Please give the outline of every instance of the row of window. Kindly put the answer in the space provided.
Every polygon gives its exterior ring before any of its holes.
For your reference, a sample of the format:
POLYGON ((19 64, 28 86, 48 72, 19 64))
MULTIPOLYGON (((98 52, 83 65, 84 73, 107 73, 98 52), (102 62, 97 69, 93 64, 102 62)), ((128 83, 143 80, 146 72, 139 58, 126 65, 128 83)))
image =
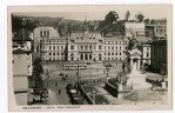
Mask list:
POLYGON ((40 31, 40 37, 49 37, 49 31, 48 30, 46 31, 45 29, 44 31, 40 31))
MULTIPOLYGON (((81 50, 95 50, 96 48, 96 46, 88 45, 90 46, 86 45, 80 45, 79 48, 81 50)), ((117 49, 121 50, 123 48, 120 46, 104 46, 104 50, 117 50, 117 49)), ((65 46, 49 46, 49 50, 64 50, 65 48, 65 46)), ((71 50, 74 50, 75 48, 74 44, 73 46, 72 44, 70 47, 71 50)), ((102 50, 102 46, 100 44, 98 47, 99 50, 102 50)), ((44 50, 47 48, 44 46, 42 46, 42 49, 44 50)))
MULTIPOLYGON (((49 50, 64 50, 65 48, 65 46, 49 46, 49 50)), ((42 49, 45 50, 46 48, 46 46, 42 46, 42 49)))
POLYGON ((122 55, 121 51, 120 53, 104 53, 104 55, 122 55))
POLYGON ((104 41, 104 44, 122 44, 122 41, 104 41))
MULTIPOLYGON (((63 52, 59 53, 58 51, 58 53, 52 52, 54 53, 49 53, 49 56, 53 56, 51 55, 55 56, 58 55, 56 56, 61 56, 59 55, 64 56, 64 53, 63 52)), ((105 57, 107 54, 108 56, 113 55, 120 55, 121 57, 122 53, 104 53, 105 57)), ((91 56, 93 55, 89 54, 90 57, 93 57, 91 56)), ((46 53, 43 53, 43 55, 46 55, 46 53)), ((71 56, 74 56, 72 53, 71 56)))
POLYGON ((51 44, 55 45, 62 44, 66 44, 66 42, 64 41, 57 40, 54 40, 50 41, 42 41, 42 44, 51 44))
MULTIPOLYGON (((117 58, 119 57, 114 57, 110 58, 104 58, 103 60, 122 60, 122 58, 121 57, 117 58)), ((51 59, 51 57, 47 59, 52 60, 64 60, 63 56, 62 58, 58 58, 52 57, 51 59)), ((72 56, 71 60, 75 60, 77 59, 74 59, 72 56)), ((81 59, 80 57, 80 60, 84 60, 86 59, 81 59)), ((97 59, 90 59, 93 60, 97 60, 97 59)), ((45 60, 44 56, 43 59, 44 60, 45 60)), ((101 60, 103 59, 99 59, 98 60, 101 60)), ((79 60, 78 58, 77 60, 79 60)))
MULTIPOLYGON (((56 53, 52 52, 54 53, 49 53, 49 56, 53 56, 51 55, 55 56, 58 55, 58 56, 62 55, 60 56, 64 56, 64 53, 60 52, 62 53, 56 53)), ((47 53, 42 53, 43 56, 47 55, 47 53)))
MULTIPOLYGON (((80 45, 79 49, 82 50, 93 50, 94 49, 95 51, 96 47, 97 46, 88 45, 90 46, 86 45, 80 45)), ((121 50, 123 48, 120 46, 104 46, 104 50, 116 50, 114 49, 118 50, 117 49, 121 50)), ((74 45, 71 45, 71 50, 74 50, 75 49, 74 45)), ((102 50, 102 46, 100 44, 98 47, 99 50, 102 50)), ((127 49, 127 47, 124 48, 127 49)))
MULTIPOLYGON (((45 43, 50 44, 66 44, 66 41, 56 40, 52 41, 45 41, 45 43)), ((104 44, 123 44, 123 41, 104 41, 104 44)), ((43 37, 49 37, 49 35, 45 34, 42 35, 41 33, 42 38, 43 37)), ((72 43, 74 42, 73 40, 72 43)), ((125 42, 125 44, 126 44, 126 43, 125 42)))

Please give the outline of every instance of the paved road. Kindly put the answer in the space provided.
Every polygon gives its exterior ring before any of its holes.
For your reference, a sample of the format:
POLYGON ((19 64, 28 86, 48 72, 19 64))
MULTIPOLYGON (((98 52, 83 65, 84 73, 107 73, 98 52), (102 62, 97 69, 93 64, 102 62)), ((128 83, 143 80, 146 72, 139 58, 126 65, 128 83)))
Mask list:
MULTIPOLYGON (((70 104, 68 94, 67 96, 66 89, 66 85, 70 83, 74 83, 78 78, 77 74, 77 70, 69 71, 65 71, 64 69, 64 74, 65 72, 68 76, 66 81, 62 80, 62 78, 59 74, 61 73, 59 72, 63 72, 61 69, 60 65, 55 63, 56 64, 52 63, 48 65, 44 65, 44 71, 46 74, 48 69, 48 81, 47 79, 48 84, 49 96, 48 100, 48 104, 53 105, 57 105, 61 104, 63 105, 70 104), (59 89, 61 90, 61 94, 59 95, 58 91, 59 89)), ((94 65, 88 65, 88 68, 85 70, 80 70, 79 74, 80 72, 81 79, 89 79, 106 77, 106 73, 104 73, 105 69, 106 68, 102 65, 104 64, 96 64, 94 65)), ((111 76, 116 76, 115 72, 119 71, 115 69, 112 69, 110 73, 111 73, 111 76)))

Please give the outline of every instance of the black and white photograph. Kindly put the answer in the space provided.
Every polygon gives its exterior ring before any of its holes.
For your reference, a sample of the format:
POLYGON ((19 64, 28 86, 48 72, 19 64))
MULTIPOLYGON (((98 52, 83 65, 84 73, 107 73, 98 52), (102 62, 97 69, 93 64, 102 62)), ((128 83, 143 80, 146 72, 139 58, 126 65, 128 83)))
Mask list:
POLYGON ((171 100, 172 86, 171 82, 172 74, 171 65, 172 61, 171 54, 172 39, 171 34, 171 5, 140 5, 88 5, 42 6, 12 6, 8 7, 8 44, 9 54, 8 85, 8 95, 10 108, 22 106, 23 110, 27 107, 42 106, 58 106, 62 105, 67 106, 78 106, 88 108, 95 107, 99 109, 105 109, 104 105, 112 109, 126 110, 127 109, 170 109, 172 104, 171 100))

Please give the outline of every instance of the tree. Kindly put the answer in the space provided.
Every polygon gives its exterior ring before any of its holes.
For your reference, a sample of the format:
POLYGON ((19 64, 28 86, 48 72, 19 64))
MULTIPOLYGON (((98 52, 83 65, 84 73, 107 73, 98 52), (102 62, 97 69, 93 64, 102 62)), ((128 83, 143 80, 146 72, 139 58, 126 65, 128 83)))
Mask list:
POLYGON ((113 11, 110 11, 105 17, 105 22, 106 24, 110 24, 110 25, 115 23, 113 22, 116 22, 119 18, 119 14, 118 16, 117 12, 113 11))
POLYGON ((128 46, 127 44, 127 49, 130 50, 135 46, 137 46, 137 40, 134 38, 130 39, 128 39, 129 41, 128 46))
POLYGON ((16 32, 16 33, 20 34, 20 30, 21 32, 22 27, 27 31, 29 32, 33 32, 33 29, 37 26, 37 22, 36 24, 37 21, 33 21, 33 20, 26 17, 22 17, 23 16, 20 17, 12 15, 12 32, 16 32), (26 20, 26 25, 24 26, 22 26, 22 18, 23 20, 25 18, 26 19, 25 22, 26 20))
POLYGON ((110 11, 110 12, 106 14, 105 19, 106 20, 101 21, 99 24, 99 29, 101 32, 101 34, 105 35, 109 33, 114 35, 118 34, 122 34, 124 30, 123 31, 123 27, 124 29, 122 21, 118 21, 119 17, 118 13, 114 11, 110 11))
POLYGON ((130 12, 128 11, 127 11, 125 17, 125 19, 127 22, 130 16, 130 12))
POLYGON ((147 18, 148 19, 144 19, 144 23, 147 24, 151 21, 147 18))
POLYGON ((44 87, 43 86, 42 79, 42 75, 41 75, 43 72, 43 67, 41 63, 41 59, 40 58, 36 58, 34 61, 33 66, 33 78, 35 86, 35 87, 40 88, 44 87))
POLYGON ((144 15, 142 13, 138 13, 136 16, 136 19, 139 21, 137 22, 142 22, 144 18, 144 15))

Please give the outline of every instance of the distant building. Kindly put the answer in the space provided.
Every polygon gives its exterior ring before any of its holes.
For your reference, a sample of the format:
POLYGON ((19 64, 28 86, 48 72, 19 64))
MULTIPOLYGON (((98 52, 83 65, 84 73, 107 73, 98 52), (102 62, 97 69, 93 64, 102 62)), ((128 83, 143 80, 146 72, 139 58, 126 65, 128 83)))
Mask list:
POLYGON ((44 40, 51 39, 49 38, 59 37, 59 35, 56 30, 52 27, 46 27, 43 26, 35 28, 33 32, 34 42, 34 60, 36 57, 40 57, 41 53, 40 54, 41 50, 41 45, 40 42, 41 44, 41 39, 44 40))
POLYGON ((125 22, 125 33, 126 37, 130 37, 134 38, 138 37, 137 38, 145 36, 145 23, 141 22, 125 22))
POLYGON ((150 43, 141 43, 138 47, 138 48, 141 52, 142 53, 141 60, 142 58, 141 65, 147 64, 150 65, 151 63, 151 48, 150 43))
POLYGON ((28 83, 29 76, 32 76, 32 68, 33 70, 32 63, 32 57, 31 44, 31 40, 29 38, 25 38, 25 40, 17 39, 13 39, 13 85, 16 101, 18 105, 27 105, 28 100, 28 96, 29 85, 29 81, 28 83))
POLYGON ((167 33, 167 20, 165 19, 151 19, 153 20, 148 20, 145 25, 146 25, 146 34, 149 36, 153 35, 153 36, 158 38, 162 38, 166 37, 167 33))
POLYGON ((42 60, 65 60, 65 56, 66 40, 63 38, 53 38, 51 39, 45 40, 41 40, 41 56, 42 60))
POLYGON ((162 73, 163 74, 167 73, 167 40, 165 39, 161 40, 154 40, 151 44, 151 67, 154 72, 162 73))

